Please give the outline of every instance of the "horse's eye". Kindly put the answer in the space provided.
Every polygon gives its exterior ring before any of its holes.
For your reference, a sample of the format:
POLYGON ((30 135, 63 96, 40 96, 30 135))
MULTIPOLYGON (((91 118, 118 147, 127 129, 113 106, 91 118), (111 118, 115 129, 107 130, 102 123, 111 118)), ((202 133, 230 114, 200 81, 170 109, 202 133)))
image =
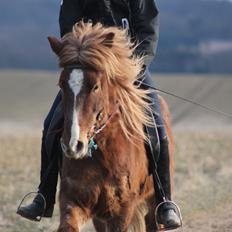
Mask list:
POLYGON ((101 121, 103 118, 103 114, 101 110, 97 115, 96 118, 97 121, 101 121))
POLYGON ((95 92, 99 89, 99 85, 97 83, 93 88, 93 92, 95 92))

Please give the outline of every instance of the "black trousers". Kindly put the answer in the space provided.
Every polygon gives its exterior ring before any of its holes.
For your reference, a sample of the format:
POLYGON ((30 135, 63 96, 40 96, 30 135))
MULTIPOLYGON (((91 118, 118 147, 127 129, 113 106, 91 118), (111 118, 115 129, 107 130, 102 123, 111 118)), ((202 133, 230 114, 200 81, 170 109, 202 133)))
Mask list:
MULTIPOLYGON (((56 133, 54 141, 52 145, 52 148, 48 154, 46 146, 46 141, 49 135, 49 129, 50 125, 55 113, 56 109, 61 101, 61 95, 62 94, 58 93, 46 118, 44 122, 44 127, 42 135, 41 156, 41 168, 40 179, 41 183, 40 183, 38 192, 43 194, 47 202, 47 206, 51 205, 55 203, 57 183, 59 172, 59 160, 62 156, 62 151, 60 143, 61 132, 56 133)), ((157 94, 153 91, 150 95, 155 111, 153 111, 153 115, 157 127, 152 127, 148 129, 149 134, 154 135, 157 128, 159 138, 157 142, 156 136, 150 137, 154 144, 155 144, 160 141, 165 137, 166 137, 166 133, 160 111, 160 106, 157 94)), ((141 80, 143 83, 154 86, 151 76, 147 69, 144 76, 141 80)), ((154 166, 151 163, 150 166, 154 166)))
MULTIPOLYGON (((165 196, 165 199, 171 200, 171 196, 170 173, 170 156, 169 152, 168 141, 166 131, 161 113, 160 104, 157 93, 153 90, 149 95, 152 102, 152 111, 148 112, 153 116, 154 122, 154 126, 145 127, 145 130, 149 136, 150 144, 145 144, 147 154, 149 161, 149 173, 153 175, 154 184, 156 199, 156 203, 158 204, 163 201, 165 196)), ((141 84, 141 88, 148 88, 147 86, 155 87, 150 74, 148 70, 146 70, 145 75, 140 78, 141 84)))
POLYGON ((51 132, 49 130, 50 125, 55 113, 56 109, 60 103, 61 101, 61 96, 60 92, 59 92, 55 99, 49 112, 47 116, 44 121, 43 128, 42 136, 41 153, 41 163, 40 180, 40 184, 38 188, 38 192, 43 194, 45 198, 47 203, 47 207, 48 207, 53 204, 55 204, 57 183, 59 172, 59 162, 62 156, 62 150, 60 144, 61 131, 52 136, 55 136, 53 144, 51 145, 52 147, 51 151, 48 155, 46 144, 46 142, 47 138, 51 132))

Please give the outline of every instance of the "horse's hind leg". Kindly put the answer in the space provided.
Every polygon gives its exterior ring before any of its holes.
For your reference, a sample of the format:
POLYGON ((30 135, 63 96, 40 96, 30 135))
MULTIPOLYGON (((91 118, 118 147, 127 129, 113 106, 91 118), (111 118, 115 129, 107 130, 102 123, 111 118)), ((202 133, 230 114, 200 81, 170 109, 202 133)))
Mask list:
POLYGON ((61 206, 60 211, 61 212, 60 219, 60 224, 58 229, 57 232, 78 232, 80 231, 80 227, 86 222, 89 217, 82 209, 76 206, 71 205, 73 204, 68 204, 66 203, 65 205, 61 206))

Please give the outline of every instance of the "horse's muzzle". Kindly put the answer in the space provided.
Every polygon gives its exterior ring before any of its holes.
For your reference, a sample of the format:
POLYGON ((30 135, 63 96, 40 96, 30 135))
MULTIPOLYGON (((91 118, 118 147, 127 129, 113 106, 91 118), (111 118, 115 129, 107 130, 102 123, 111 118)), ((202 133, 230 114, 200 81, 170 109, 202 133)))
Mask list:
POLYGON ((64 142, 62 138, 60 140, 61 147, 64 154, 67 158, 72 159, 79 159, 85 157, 87 153, 88 152, 84 150, 86 150, 83 142, 79 141, 77 143, 76 147, 73 147, 67 146, 64 142))

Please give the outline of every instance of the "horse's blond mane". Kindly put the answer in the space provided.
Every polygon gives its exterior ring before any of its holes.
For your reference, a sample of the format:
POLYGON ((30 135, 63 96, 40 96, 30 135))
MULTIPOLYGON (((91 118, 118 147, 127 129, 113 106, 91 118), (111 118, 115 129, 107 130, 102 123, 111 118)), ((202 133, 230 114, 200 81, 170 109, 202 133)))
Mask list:
POLYGON ((129 139, 134 138, 140 138, 147 139, 142 125, 151 125, 151 119, 146 112, 151 109, 150 108, 147 95, 147 91, 138 88, 132 83, 137 79, 142 68, 142 57, 136 57, 134 54, 135 47, 127 35, 127 31, 125 30, 114 27, 103 27, 100 23, 94 24, 81 22, 73 26, 73 31, 62 38, 62 40, 65 45, 59 54, 60 62, 60 66, 62 67, 68 64, 72 64, 79 63, 86 66, 91 67, 97 70, 102 70, 106 73, 107 81, 115 90, 118 101, 121 109, 123 120, 120 121, 121 126, 125 134, 129 139))

